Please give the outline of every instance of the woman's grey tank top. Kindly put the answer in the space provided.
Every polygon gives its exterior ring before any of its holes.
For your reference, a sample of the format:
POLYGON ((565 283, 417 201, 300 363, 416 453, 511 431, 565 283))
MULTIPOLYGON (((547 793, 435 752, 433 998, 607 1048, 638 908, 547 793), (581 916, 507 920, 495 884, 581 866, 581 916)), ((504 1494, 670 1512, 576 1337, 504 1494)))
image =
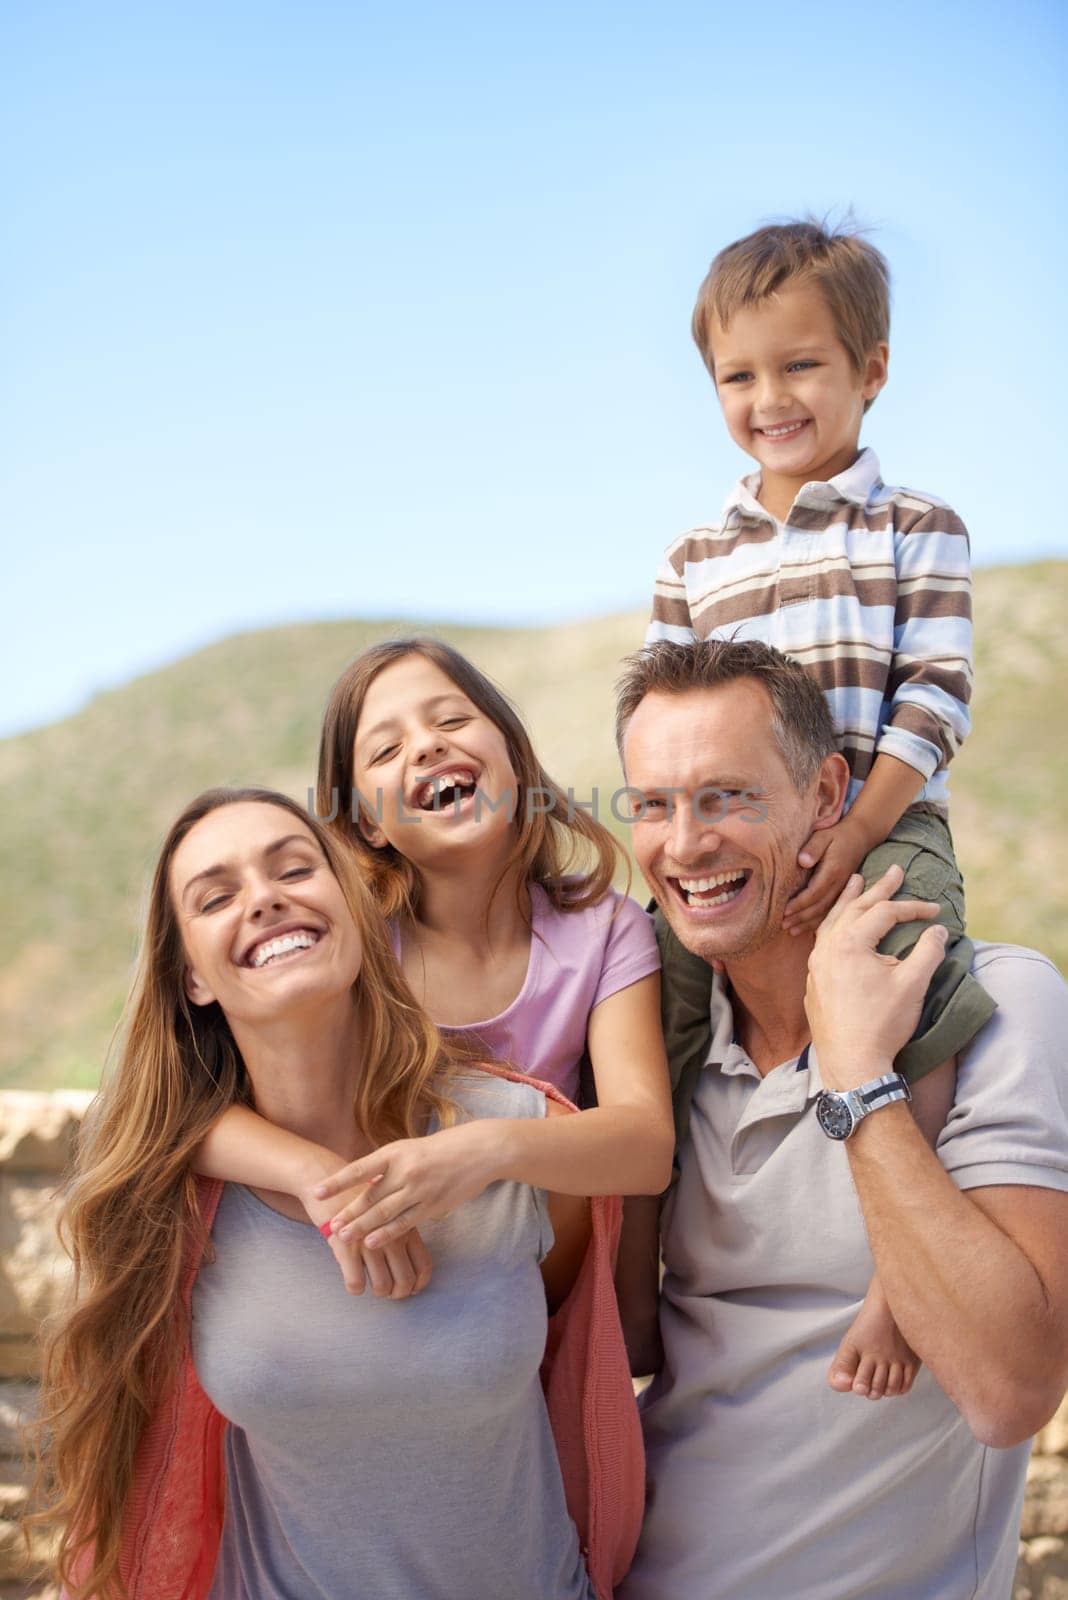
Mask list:
MULTIPOLYGON (((538 1374, 546 1337, 546 1307, 538 1265, 553 1240, 542 1192, 501 1181, 442 1221, 421 1228, 435 1265, 431 1285, 414 1299, 395 1302, 347 1295, 332 1254, 315 1229, 274 1212, 247 1189, 226 1184, 213 1227, 214 1258, 199 1273, 193 1298, 193 1352, 200 1383, 230 1424, 225 1434, 226 1516, 210 1600, 594 1600, 569 1515, 538 1374)), ((544 1116, 544 1098, 531 1087, 489 1078, 455 1096, 473 1116, 544 1116)))

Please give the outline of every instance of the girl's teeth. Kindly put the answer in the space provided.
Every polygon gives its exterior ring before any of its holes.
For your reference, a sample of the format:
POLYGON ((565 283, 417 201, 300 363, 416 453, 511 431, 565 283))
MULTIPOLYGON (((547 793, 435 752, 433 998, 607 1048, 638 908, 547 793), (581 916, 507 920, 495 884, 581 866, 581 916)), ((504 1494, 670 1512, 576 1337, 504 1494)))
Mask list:
POLYGON ((468 790, 474 786, 474 780, 468 772, 445 773, 427 782, 416 794, 415 803, 421 809, 427 809, 445 790, 452 789, 468 790))

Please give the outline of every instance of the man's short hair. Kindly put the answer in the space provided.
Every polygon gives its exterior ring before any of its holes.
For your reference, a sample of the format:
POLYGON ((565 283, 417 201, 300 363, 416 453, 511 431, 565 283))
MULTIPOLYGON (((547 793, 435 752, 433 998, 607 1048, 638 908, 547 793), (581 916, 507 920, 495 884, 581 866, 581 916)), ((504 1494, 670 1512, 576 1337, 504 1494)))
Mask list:
POLYGON ((771 704, 771 731, 797 792, 804 792, 814 779, 825 757, 838 751, 838 739, 827 701, 822 691, 799 663, 760 641, 729 641, 709 639, 687 644, 665 641, 652 642, 624 660, 624 670, 617 682, 616 738, 621 758, 626 730, 635 711, 649 693, 678 694, 715 687, 750 678, 763 686, 771 704))
POLYGON ((692 318, 692 335, 710 372, 715 377, 710 337, 713 319, 726 329, 735 312, 763 301, 793 281, 812 283, 820 290, 830 310, 838 336, 857 373, 874 347, 890 337, 889 267, 882 253, 851 228, 832 229, 813 219, 765 226, 724 248, 715 257, 699 291, 692 318))

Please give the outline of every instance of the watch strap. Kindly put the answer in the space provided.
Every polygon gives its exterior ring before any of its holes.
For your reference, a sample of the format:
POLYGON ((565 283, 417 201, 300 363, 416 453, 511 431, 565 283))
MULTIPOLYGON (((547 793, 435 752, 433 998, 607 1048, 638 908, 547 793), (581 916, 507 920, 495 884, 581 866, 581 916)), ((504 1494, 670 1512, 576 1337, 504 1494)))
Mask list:
POLYGON ((849 1092, 856 1113, 860 1119, 885 1105, 912 1099, 907 1081, 900 1073, 891 1072, 868 1082, 849 1092))

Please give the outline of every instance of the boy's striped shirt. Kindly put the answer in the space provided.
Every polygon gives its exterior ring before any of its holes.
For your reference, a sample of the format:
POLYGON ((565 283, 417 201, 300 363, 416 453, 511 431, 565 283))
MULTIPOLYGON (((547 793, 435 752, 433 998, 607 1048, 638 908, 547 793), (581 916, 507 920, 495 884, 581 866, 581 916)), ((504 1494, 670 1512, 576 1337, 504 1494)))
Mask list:
POLYGON ((884 485, 875 453, 866 448, 851 467, 831 480, 804 485, 784 523, 778 523, 755 499, 759 475, 738 481, 718 523, 686 533, 668 548, 657 578, 647 642, 664 639, 687 643, 703 638, 760 639, 801 662, 826 692, 850 770, 849 803, 855 798, 878 752, 891 755, 916 769, 926 781, 915 800, 945 812, 948 799, 946 767, 968 732, 972 669, 970 567, 967 531, 955 513, 938 497, 884 485))

